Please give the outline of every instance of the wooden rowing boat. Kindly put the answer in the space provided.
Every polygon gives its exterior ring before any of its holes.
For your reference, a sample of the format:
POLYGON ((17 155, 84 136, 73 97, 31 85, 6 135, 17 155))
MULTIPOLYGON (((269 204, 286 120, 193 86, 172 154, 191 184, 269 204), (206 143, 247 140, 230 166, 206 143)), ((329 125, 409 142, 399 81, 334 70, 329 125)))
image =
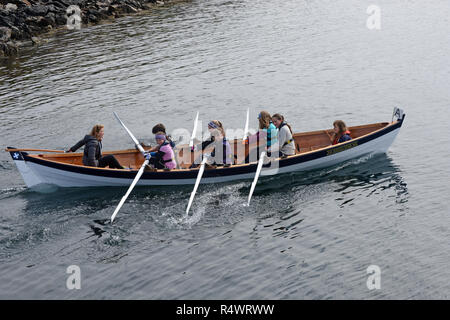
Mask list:
MULTIPOLYGON (((395 110, 399 110, 396 121, 369 124, 349 127, 353 140, 335 145, 331 145, 329 136, 333 130, 323 130, 293 134, 297 154, 284 158, 272 159, 260 175, 282 174, 289 172, 311 170, 331 166, 351 159, 360 157, 370 154, 385 153, 393 142, 403 123, 405 116, 399 108, 395 110)), ((82 153, 57 153, 57 150, 47 150, 55 153, 46 153, 30 154, 29 150, 42 150, 40 149, 18 149, 9 147, 5 150, 10 153, 27 186, 31 187, 41 184, 51 184, 64 187, 123 186, 129 186, 144 161, 142 153, 135 149, 122 150, 103 152, 104 155, 113 154, 126 169, 114 169, 82 166, 82 153)), ((206 169, 202 179, 202 183, 214 183, 253 178, 257 165, 257 161, 245 163, 245 159, 256 146, 243 144, 239 138, 230 143, 236 156, 234 164, 228 167, 212 167, 206 169)), ((195 183, 198 170, 189 168, 194 159, 194 155, 188 156, 191 161, 186 161, 186 152, 190 152, 189 145, 181 145, 176 147, 175 151, 179 168, 172 170, 165 170, 145 171, 137 185, 189 185, 195 183)))

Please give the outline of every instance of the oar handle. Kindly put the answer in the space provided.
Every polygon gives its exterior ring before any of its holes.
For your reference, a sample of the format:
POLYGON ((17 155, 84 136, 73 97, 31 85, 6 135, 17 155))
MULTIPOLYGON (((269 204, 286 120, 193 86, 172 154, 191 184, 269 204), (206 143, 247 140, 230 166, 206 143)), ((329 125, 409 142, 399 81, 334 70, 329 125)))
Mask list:
POLYGON ((65 151, 63 150, 59 150, 41 149, 23 148, 20 149, 5 149, 6 152, 17 152, 26 151, 43 152, 61 153, 65 153, 65 151))

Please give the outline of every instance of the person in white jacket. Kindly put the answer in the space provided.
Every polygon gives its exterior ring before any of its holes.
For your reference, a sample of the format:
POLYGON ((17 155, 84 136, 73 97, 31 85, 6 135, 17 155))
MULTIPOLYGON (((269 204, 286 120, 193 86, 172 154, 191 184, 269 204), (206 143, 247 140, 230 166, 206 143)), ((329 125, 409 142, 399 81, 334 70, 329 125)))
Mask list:
POLYGON ((272 116, 272 121, 278 129, 278 137, 279 149, 280 157, 290 156, 291 155, 295 155, 295 146, 292 129, 291 129, 290 125, 285 122, 283 116, 277 113, 272 116))

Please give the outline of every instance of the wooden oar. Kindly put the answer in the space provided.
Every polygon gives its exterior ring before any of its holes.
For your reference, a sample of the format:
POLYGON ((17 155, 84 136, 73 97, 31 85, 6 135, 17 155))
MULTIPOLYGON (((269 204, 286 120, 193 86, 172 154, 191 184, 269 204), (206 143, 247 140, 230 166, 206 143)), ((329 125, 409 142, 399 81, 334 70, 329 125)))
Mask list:
POLYGON ((121 208, 131 192, 139 180, 143 173, 146 165, 148 165, 149 161, 150 160, 145 160, 138 172, 132 183, 129 188, 125 195, 122 198, 119 204, 115 210, 111 217, 111 223, 113 223, 115 217, 121 208))
POLYGON ((189 211, 193 201, 198 187, 203 174, 206 162, 207 162, 208 158, 209 157, 205 156, 204 157, 201 163, 195 184, 194 188, 191 194, 188 205, 186 210, 186 214, 188 214, 189 211))
MULTIPOLYGON (((148 165, 149 161, 150 160, 145 160, 129 188, 127 192, 122 198, 119 204, 111 217, 111 224, 119 211, 129 195, 139 180, 143 173, 146 165, 148 165)), ((145 156, 145 151, 139 142, 131 132, 124 124, 120 119, 116 112, 113 112, 115 116, 118 121, 127 132, 141 153, 145 156)))
POLYGON ((197 112, 194 124, 194 126, 192 134, 189 145, 190 149, 191 148, 193 147, 193 143, 197 129, 198 120, 199 114, 199 112, 197 112))
POLYGON ((20 149, 5 149, 5 151, 10 152, 30 151, 39 152, 44 152, 61 153, 65 153, 65 151, 63 150, 55 150, 41 149, 37 149, 24 148, 20 149))
POLYGON ((248 197, 248 201, 247 205, 251 204, 250 203, 251 198, 257 183, 262 167, 264 160, 265 155, 265 151, 263 151, 260 156, 260 160, 259 158, 257 169, 256 172, 255 177, 251 186, 250 192, 248 197))

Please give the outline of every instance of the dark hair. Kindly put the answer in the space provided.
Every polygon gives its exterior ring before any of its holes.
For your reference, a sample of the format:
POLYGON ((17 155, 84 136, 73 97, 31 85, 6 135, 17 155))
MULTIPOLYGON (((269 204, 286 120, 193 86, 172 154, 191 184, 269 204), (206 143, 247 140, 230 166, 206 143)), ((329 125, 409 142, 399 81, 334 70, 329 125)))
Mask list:
POLYGON ((286 124, 289 129, 291 133, 292 135, 293 133, 291 126, 285 122, 284 117, 285 116, 280 115, 282 114, 277 113, 273 115, 272 118, 276 118, 276 119, 286 123, 286 124))
POLYGON ((162 133, 166 134, 166 130, 165 126, 161 123, 159 123, 155 125, 152 129, 152 133, 155 134, 158 132, 164 132, 162 133))
POLYGON ((336 120, 335 122, 334 120, 333 126, 337 126, 339 129, 339 134, 343 135, 346 131, 348 131, 347 127, 344 121, 340 120, 336 120))

